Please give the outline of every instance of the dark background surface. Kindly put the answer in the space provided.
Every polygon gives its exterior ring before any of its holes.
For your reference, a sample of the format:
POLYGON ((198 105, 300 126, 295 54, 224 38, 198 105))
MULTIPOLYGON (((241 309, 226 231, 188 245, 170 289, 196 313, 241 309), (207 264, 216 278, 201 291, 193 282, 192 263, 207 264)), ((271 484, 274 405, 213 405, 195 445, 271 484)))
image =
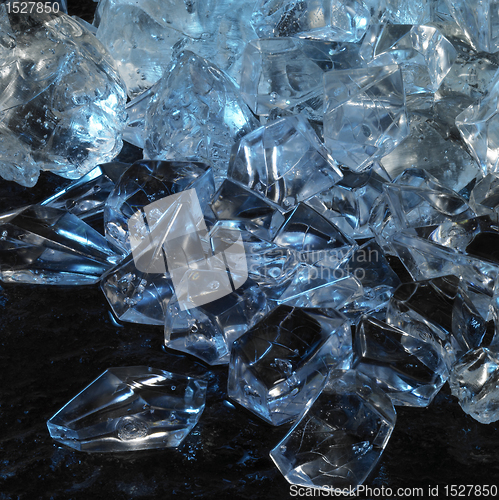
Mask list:
MULTIPOLYGON (((23 498, 125 499, 132 498, 264 498, 273 499, 288 498, 291 488, 270 460, 268 453, 284 435, 287 429, 268 426, 242 408, 226 400, 226 368, 210 369, 195 359, 165 351, 162 347, 163 329, 131 324, 118 325, 112 318, 106 301, 98 286, 75 288, 0 285, 0 499, 23 498), (209 374, 209 387, 206 408, 199 423, 179 449, 145 451, 117 454, 85 454, 58 445, 49 436, 45 422, 71 398, 110 366, 148 365, 180 373, 209 374)), ((400 488, 439 486, 441 494, 445 484, 499 484, 499 424, 483 425, 464 414, 446 385, 428 409, 398 408, 398 422, 378 466, 365 484, 371 487, 400 488)), ((27 189, 0 179, 0 211, 42 200, 68 181, 44 172, 35 188, 27 189)), ((95 3, 86 1, 70 7, 70 13, 79 15, 91 23, 95 3)), ((127 147, 120 158, 134 160, 138 152, 127 147)))

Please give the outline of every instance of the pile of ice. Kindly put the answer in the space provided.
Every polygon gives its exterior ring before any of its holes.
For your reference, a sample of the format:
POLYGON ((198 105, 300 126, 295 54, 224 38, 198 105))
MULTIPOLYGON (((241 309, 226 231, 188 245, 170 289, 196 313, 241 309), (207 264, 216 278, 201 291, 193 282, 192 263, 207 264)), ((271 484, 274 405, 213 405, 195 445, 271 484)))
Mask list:
MULTIPOLYGON (((77 180, 41 203, 0 215, 0 277, 2 281, 76 286, 99 283, 116 317, 121 321, 164 326, 165 346, 197 357, 209 365, 229 365, 228 396, 273 426, 294 423, 286 437, 270 451, 273 460, 290 483, 325 488, 357 488, 372 470, 387 444, 396 420, 394 405, 427 407, 447 380, 464 410, 483 424, 499 420, 498 276, 499 272, 499 122, 496 113, 499 94, 499 26, 490 1, 481 2, 479 11, 466 1, 257 0, 159 1, 101 0, 93 27, 63 14, 13 14, 5 4, 0 7, 0 175, 30 187, 42 169, 77 180), (118 154, 122 138, 144 150, 144 159, 130 166, 110 161, 118 154)), ((50 435, 64 444, 86 451, 117 451, 179 445, 202 415, 207 381, 148 367, 110 368, 49 420, 50 435)))

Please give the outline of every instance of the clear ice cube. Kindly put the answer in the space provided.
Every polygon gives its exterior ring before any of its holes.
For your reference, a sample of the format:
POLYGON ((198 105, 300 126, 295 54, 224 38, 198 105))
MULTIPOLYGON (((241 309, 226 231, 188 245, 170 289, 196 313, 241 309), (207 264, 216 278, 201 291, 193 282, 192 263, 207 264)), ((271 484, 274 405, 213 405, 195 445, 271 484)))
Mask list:
POLYGON ((261 38, 296 36, 318 39, 347 42, 356 42, 361 39, 369 25, 380 19, 385 0, 379 6, 376 1, 368 0, 310 0, 297 2, 290 0, 258 0, 255 6, 255 11, 252 17, 252 23, 257 34, 261 38))
POLYGON ((286 210, 307 199, 324 189, 333 185, 343 177, 333 158, 329 154, 306 119, 299 115, 279 119, 257 129, 243 137, 234 149, 230 161, 227 177, 261 194, 286 210))
POLYGON ((378 461, 388 442, 396 422, 396 414, 390 399, 373 380, 356 371, 350 370, 338 377, 339 373, 334 372, 321 394, 308 410, 283 439, 270 453, 271 458, 289 483, 311 488, 321 488, 328 492, 343 489, 354 491, 363 483, 378 461))
POLYGON ((80 178, 99 163, 111 161, 119 152, 122 146, 121 133, 125 120, 126 93, 113 61, 103 46, 87 28, 64 13, 9 13, 4 3, 0 7, 0 36, 3 41, 0 51, 0 113, 2 117, 0 124, 0 149, 2 153, 0 164, 0 176, 30 187, 36 183, 41 169, 51 171, 63 177, 74 179, 80 178))
POLYGON ((197 423, 204 409, 207 385, 206 380, 173 373, 164 370, 142 366, 130 367, 109 368, 49 419, 47 424, 51 437, 60 443, 80 451, 93 452, 118 452, 171 447, 178 447, 197 423))
POLYGON ((144 150, 147 157, 154 159, 176 159, 195 158, 213 163, 216 178, 225 179, 231 149, 236 142, 259 125, 240 95, 239 90, 233 80, 212 63, 189 51, 183 51, 179 55, 170 71, 165 72, 147 109, 144 131, 146 138, 144 150))
POLYGON ((407 96, 436 92, 455 61, 457 53, 450 41, 435 27, 420 25, 413 26, 411 25, 379 24, 370 27, 363 41, 360 54, 365 64, 369 66, 377 65, 382 66, 398 63, 401 67, 405 91, 407 96))
POLYGON ((499 420, 499 355, 497 350, 485 348, 471 350, 463 356, 459 362, 454 365, 449 380, 449 384, 453 395, 457 397, 461 408, 475 419, 485 425, 499 420))
POLYGON ((349 368, 352 359, 351 328, 346 318, 333 309, 308 309, 280 305, 262 319, 233 344, 229 367, 228 396, 274 426, 295 420, 321 389, 331 368, 349 368))
POLYGON ((46 206, 32 205, 0 215, 0 279, 5 282, 53 285, 84 285, 97 283, 102 275, 122 259, 123 255, 98 232, 76 216, 65 211, 46 206))
POLYGON ((221 298, 197 307, 186 310, 181 309, 175 296, 170 302, 166 311, 165 334, 165 346, 172 349, 188 353, 201 359, 210 365, 227 364, 229 361, 232 344, 268 312, 269 306, 265 295, 260 288, 249 280, 244 286, 221 298))
POLYGON ((335 160, 355 171, 362 171, 369 167, 373 161, 389 153, 410 133, 406 115, 405 94, 401 70, 398 65, 390 65, 346 70, 335 70, 327 72, 324 76, 324 136, 325 144, 335 160))
MULTIPOLYGON (((107 200, 104 215, 105 229, 107 238, 126 252, 130 251, 130 232, 129 223, 141 221, 137 217, 131 218, 138 213, 146 214, 148 225, 153 229, 169 211, 161 207, 161 200, 166 199, 171 196, 178 196, 181 192, 191 189, 195 190, 201 208, 205 214, 210 200, 214 193, 214 184, 212 170, 207 164, 200 162, 139 160, 132 165, 120 178, 107 200), (160 202, 157 207, 151 205, 156 202, 160 202)), ((131 232, 140 233, 141 228, 131 232)))
POLYGON ((240 86, 243 97, 253 112, 259 115, 268 115, 273 108, 292 110, 300 106, 309 117, 322 120, 323 94, 323 76, 325 72, 334 69, 349 69, 359 63, 358 53, 359 47, 354 44, 330 42, 285 37, 253 40, 246 46, 243 57, 240 86))
POLYGON ((425 407, 429 405, 449 376, 449 369, 440 352, 425 340, 369 316, 364 316, 357 327, 354 338, 355 369, 376 380, 378 385, 391 399, 394 405, 425 407))

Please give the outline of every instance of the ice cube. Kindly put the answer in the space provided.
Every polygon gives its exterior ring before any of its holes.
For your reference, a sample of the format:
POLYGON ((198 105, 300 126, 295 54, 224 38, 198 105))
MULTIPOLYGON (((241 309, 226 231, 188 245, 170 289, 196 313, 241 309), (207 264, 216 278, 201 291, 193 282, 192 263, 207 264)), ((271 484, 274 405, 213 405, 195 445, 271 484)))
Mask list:
POLYGON ((349 368, 352 356, 351 335, 350 325, 344 316, 332 309, 309 309, 280 305, 263 318, 234 343, 231 354, 228 385, 228 396, 273 425, 279 425, 295 420, 321 389, 327 377, 329 370, 335 367, 349 368))
POLYGON ((8 12, 4 3, 0 7, 0 36, 3 40, 0 50, 0 113, 2 117, 0 125, 0 149, 2 153, 0 176, 30 187, 36 183, 40 169, 52 171, 62 177, 78 179, 94 168, 96 164, 113 160, 122 147, 121 136, 126 117, 124 110, 126 95, 124 86, 116 70, 114 62, 104 47, 87 28, 64 13, 23 13, 8 12))
POLYGON ((285 437, 270 453, 272 459, 289 483, 310 488, 320 488, 326 491, 335 491, 344 490, 355 491, 365 480, 378 461, 388 442, 396 422, 396 414, 390 399, 373 380, 358 372, 351 370, 341 375, 335 372, 322 392, 302 418, 296 423, 285 437))
POLYGON ((143 366, 135 366, 108 369, 48 420, 47 424, 51 437, 60 443, 80 451, 93 452, 118 452, 171 447, 178 447, 197 423, 204 409, 207 385, 205 380, 143 366))

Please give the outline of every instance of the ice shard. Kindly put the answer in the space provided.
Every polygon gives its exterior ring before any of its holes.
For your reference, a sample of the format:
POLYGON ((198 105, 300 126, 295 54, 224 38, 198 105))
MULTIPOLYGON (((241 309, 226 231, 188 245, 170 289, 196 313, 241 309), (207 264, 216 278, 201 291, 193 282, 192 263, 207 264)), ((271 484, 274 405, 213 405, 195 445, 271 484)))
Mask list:
POLYGON ((127 103, 126 107, 127 117, 127 121, 126 126, 123 131, 123 139, 128 142, 142 149, 144 149, 146 139, 145 126, 146 113, 153 98, 159 88, 160 83, 159 80, 156 84, 127 103))
POLYGON ((442 223, 450 223, 464 221, 476 215, 464 198, 452 190, 445 187, 427 171, 423 169, 408 169, 398 176, 393 183, 384 185, 384 192, 382 196, 378 197, 372 207, 369 224, 380 246, 387 252, 394 254, 392 236, 398 238, 399 234, 406 228, 421 228, 442 223))
POLYGON ((429 343, 432 349, 440 355, 449 369, 460 357, 470 349, 479 347, 485 334, 485 322, 466 293, 466 289, 459 285, 459 279, 453 275, 426 281, 402 284, 395 292, 389 303, 386 316, 386 322, 416 338, 420 338, 429 343))
POLYGON ((380 162, 392 180, 395 179, 407 169, 420 169, 434 177, 441 185, 458 193, 483 176, 480 166, 471 156, 462 144, 451 138, 445 138, 433 126, 429 125, 427 121, 413 118, 410 124, 411 129, 410 135, 399 144, 394 150, 383 157, 380 162))
POLYGON ((375 201, 383 192, 383 185, 391 180, 385 171, 377 165, 370 169, 363 172, 355 173, 347 168, 342 170, 344 177, 333 186, 310 198, 306 203, 335 225, 351 238, 369 237, 373 235, 369 223, 371 209, 375 201))
POLYGON ((168 305, 174 293, 174 287, 170 275, 165 272, 156 272, 152 269, 139 270, 136 266, 133 254, 129 254, 123 261, 103 275, 101 281, 101 288, 115 316, 121 321, 141 324, 164 325, 168 305))
POLYGON ((440 29, 445 31, 447 38, 451 41, 457 52, 456 60, 435 94, 435 100, 431 116, 432 122, 446 140, 450 137, 459 138, 459 132, 455 123, 456 117, 468 107, 475 104, 477 100, 483 98, 495 80, 495 76, 499 67, 499 53, 492 54, 476 51, 469 45, 463 32, 454 24, 447 22, 437 24, 440 29))
POLYGON ((179 49, 191 50, 200 56, 209 59, 221 69, 229 73, 233 78, 237 78, 240 67, 241 54, 246 43, 257 36, 250 23, 254 3, 243 0, 211 0, 207 2, 199 2, 183 0, 148 0, 139 2, 128 0, 100 0, 94 22, 97 26, 97 37, 106 47, 117 62, 119 71, 127 85, 129 96, 135 97, 158 81, 179 49))
POLYGON ((471 2, 467 0, 444 0, 455 21, 464 32, 468 38, 472 46, 478 51, 491 52, 496 52, 499 48, 499 35, 498 31, 499 23, 499 18, 497 15, 497 3, 493 0, 482 0, 477 3, 471 2))
POLYGON ((118 162, 111 162, 102 164, 96 167, 84 176, 45 200, 40 204, 55 208, 66 210, 70 213, 84 220, 92 218, 104 211, 106 200, 114 188, 121 175, 129 168, 129 164, 118 162))
POLYGON ((485 215, 493 212, 497 212, 497 208, 499 204, 499 177, 492 173, 482 178, 471 190, 469 203, 471 208, 479 215, 485 215))
POLYGON ((227 177, 261 194, 286 210, 311 197, 321 190, 334 185, 343 175, 323 145, 306 119, 299 116, 286 117, 269 123, 244 136, 234 149, 229 166, 227 177))
POLYGON ((194 188, 182 190, 183 186, 198 185, 198 191, 208 197, 211 177, 209 172, 194 163, 162 162, 165 171, 158 170, 144 183, 151 171, 145 169, 142 176, 135 173, 118 186, 117 197, 121 214, 127 214, 131 206, 137 209, 141 204, 141 197, 150 192, 149 198, 178 190, 180 191, 161 198, 136 211, 128 220, 128 239, 132 253, 119 265, 104 276, 101 286, 116 316, 123 321, 162 325, 173 313, 173 308, 167 309, 175 292, 175 306, 179 308, 176 332, 195 312, 189 313, 185 311, 225 297, 243 285, 249 276, 241 232, 238 228, 227 227, 225 232, 218 225, 213 234, 208 232, 201 205, 194 188), (173 175, 167 183, 168 173, 173 175))
POLYGON ((207 385, 206 380, 173 373, 164 370, 142 366, 135 366, 108 369, 48 420, 47 424, 51 437, 60 443, 80 451, 93 452, 118 452, 171 447, 178 447, 197 423, 204 409, 207 385))
POLYGON ((364 316, 357 327, 354 339, 355 369, 376 380, 378 385, 391 399, 394 405, 425 407, 429 405, 449 376, 449 368, 438 350, 429 343, 408 331, 404 331, 369 316, 364 316))
POLYGON ((124 110, 126 95, 124 86, 107 51, 87 28, 64 13, 9 13, 4 3, 0 7, 0 34, 2 41, 0 49, 0 148, 2 152, 0 163, 0 176, 30 187, 36 183, 40 170, 49 170, 64 177, 76 179, 84 175, 98 164, 110 161, 118 154, 122 146, 121 135, 125 120, 124 110))
POLYGON ((388 442, 396 422, 396 413, 389 398, 373 380, 358 372, 352 370, 342 373, 334 372, 322 392, 309 409, 275 448, 270 453, 271 458, 289 483, 309 488, 314 492, 317 487, 329 492, 342 490, 354 491, 363 483, 378 461, 388 442))
POLYGON ((117 248, 112 246, 100 233, 74 215, 52 207, 36 205, 32 205, 0 215, 0 279, 5 282, 59 285, 84 285, 96 283, 102 275, 121 260, 123 256, 117 248))
POLYGON ((214 254, 226 250, 227 246, 233 245, 241 237, 244 243, 246 263, 246 268, 249 278, 261 287, 269 297, 277 297, 289 283, 296 271, 300 263, 299 258, 292 249, 284 248, 258 236, 259 229, 250 222, 220 220, 214 224, 210 231, 210 244, 214 254))
POLYGON ((333 309, 314 309, 291 307, 281 304, 262 319, 233 344, 229 369, 228 396, 273 425, 279 425, 295 420, 323 387, 330 368, 348 368, 352 360, 351 330, 347 319, 333 309))
POLYGON ((362 286, 363 290, 363 294, 355 298, 347 304, 340 310, 354 323, 359 321, 361 315, 370 313, 381 310, 385 307, 392 296, 394 291, 401 283, 400 279, 390 265, 381 248, 374 240, 370 240, 365 243, 354 250, 354 251, 345 262, 341 263, 338 269, 346 276, 351 276, 357 279, 362 286))
POLYGON ((291 248, 298 254, 301 261, 311 265, 333 268, 338 267, 354 250, 356 246, 355 242, 330 222, 306 204, 301 203, 288 214, 284 223, 273 238, 273 242, 284 248, 291 248))
POLYGON ((106 237, 125 251, 130 251, 130 220, 138 211, 143 212, 146 207, 149 224, 153 227, 166 215, 167 210, 161 210, 159 206, 147 208, 150 204, 189 189, 195 189, 200 204, 201 210, 206 209, 214 191, 214 184, 212 170, 208 165, 201 162, 140 160, 134 163, 120 178, 107 200, 104 214, 106 237))
POLYGON ((301 263, 287 287, 277 298, 278 302, 301 307, 315 307, 340 308, 360 296, 363 291, 361 284, 355 277, 340 267, 349 259, 357 247, 356 243, 346 235, 337 227, 306 204, 300 203, 295 209, 287 214, 286 220, 274 237, 273 242, 282 248, 293 251, 301 263))
POLYGON ((254 233, 265 240, 270 240, 274 237, 284 221, 284 216, 277 205, 275 205, 269 200, 255 191, 246 188, 227 178, 223 183, 215 195, 211 205, 213 211, 218 220, 229 221, 239 221, 245 223, 249 231, 254 233))
POLYGON ((362 38, 368 26, 372 23, 376 23, 381 18, 385 1, 377 2, 370 0, 309 0, 298 2, 290 0, 258 0, 252 19, 252 23, 257 34, 262 38, 295 36, 318 39, 346 42, 357 42, 362 38))
POLYGON ((211 365, 228 364, 233 343, 264 316, 270 309, 266 296, 252 281, 247 281, 244 286, 225 296, 197 307, 186 310, 181 308, 176 297, 169 302, 165 317, 165 347, 191 354, 211 365))
POLYGON ((147 138, 144 151, 149 158, 166 160, 192 158, 213 163, 216 178, 223 179, 226 175, 228 162, 232 146, 245 135, 259 125, 240 95, 239 90, 233 81, 211 62, 189 51, 184 51, 178 55, 171 70, 163 75, 145 115, 145 134, 147 138))
POLYGON ((358 45, 347 43, 341 43, 283 37, 279 38, 252 40, 246 47, 243 56, 240 86, 243 97, 253 112, 259 115, 268 115, 273 108, 292 111, 299 107, 311 118, 322 120, 323 94, 323 74, 332 69, 349 69, 360 63, 358 45))
POLYGON ((499 89, 499 82, 496 77, 487 94, 476 103, 472 104, 456 117, 456 125, 460 133, 462 138, 481 167, 485 175, 489 173, 499 172, 499 137, 497 132, 499 121, 498 109, 499 89))
POLYGON ((386 3, 386 9, 383 14, 383 20, 395 25, 400 24, 402 25, 407 24, 419 25, 427 23, 434 20, 434 12, 436 8, 434 0, 423 0, 416 3, 409 0, 384 0, 386 3))
MULTIPOLYGON (((496 53, 491 54, 473 50, 463 37, 459 34, 450 29, 449 32, 449 38, 456 50, 456 58, 452 66, 442 82, 435 96, 437 105, 439 108, 439 112, 444 112, 443 107, 438 106, 438 102, 442 100, 445 104, 446 99, 457 97, 467 103, 464 107, 468 106, 472 101, 484 96, 493 80, 499 66, 499 55, 496 53)), ((462 109, 462 105, 458 101, 448 100, 447 102, 451 103, 451 108, 462 109)), ((444 28, 448 25, 442 24, 438 24, 439 28, 444 28)), ((456 112, 452 109, 448 109, 447 112, 456 112)))
POLYGON ((453 191, 444 187, 424 170, 420 169, 406 170, 398 177, 394 183, 384 185, 384 191, 391 211, 397 222, 397 226, 401 228, 426 226, 453 221, 466 220, 476 215, 471 209, 465 199, 453 191))
POLYGON ((489 297, 493 295, 494 286, 499 270, 499 263, 495 248, 495 242, 498 237, 497 222, 489 216, 480 216, 456 222, 447 221, 437 226, 429 226, 396 232, 391 238, 391 243, 406 268, 415 280, 430 279, 447 275, 459 276, 464 282, 474 290, 489 297))
POLYGON ((450 70, 456 58, 456 50, 448 39, 435 27, 422 25, 399 25, 391 24, 371 26, 363 40, 360 55, 367 66, 377 65, 382 66, 393 64, 399 64, 401 68, 406 95, 411 97, 407 104, 418 107, 430 107, 433 103, 433 96, 450 70), (428 104, 419 103, 412 104, 412 101, 421 96, 428 99, 428 104))
POLYGON ((499 356, 497 350, 483 347, 466 353, 457 364, 453 366, 449 382, 452 394, 458 398, 460 405, 465 412, 483 424, 488 424, 499 420, 499 393, 498 389, 499 379, 499 356))
POLYGON ((336 161, 355 171, 367 170, 371 163, 392 151, 409 133, 406 111, 404 86, 400 67, 394 64, 386 66, 376 66, 363 69, 335 70, 327 72, 324 76, 324 134, 325 144, 336 161))
POLYGON ((348 275, 341 269, 332 269, 301 264, 294 275, 287 288, 278 296, 277 301, 280 304, 285 304, 291 306, 309 308, 327 308, 340 309, 350 304, 363 296, 364 292, 363 286, 357 278, 348 275))

